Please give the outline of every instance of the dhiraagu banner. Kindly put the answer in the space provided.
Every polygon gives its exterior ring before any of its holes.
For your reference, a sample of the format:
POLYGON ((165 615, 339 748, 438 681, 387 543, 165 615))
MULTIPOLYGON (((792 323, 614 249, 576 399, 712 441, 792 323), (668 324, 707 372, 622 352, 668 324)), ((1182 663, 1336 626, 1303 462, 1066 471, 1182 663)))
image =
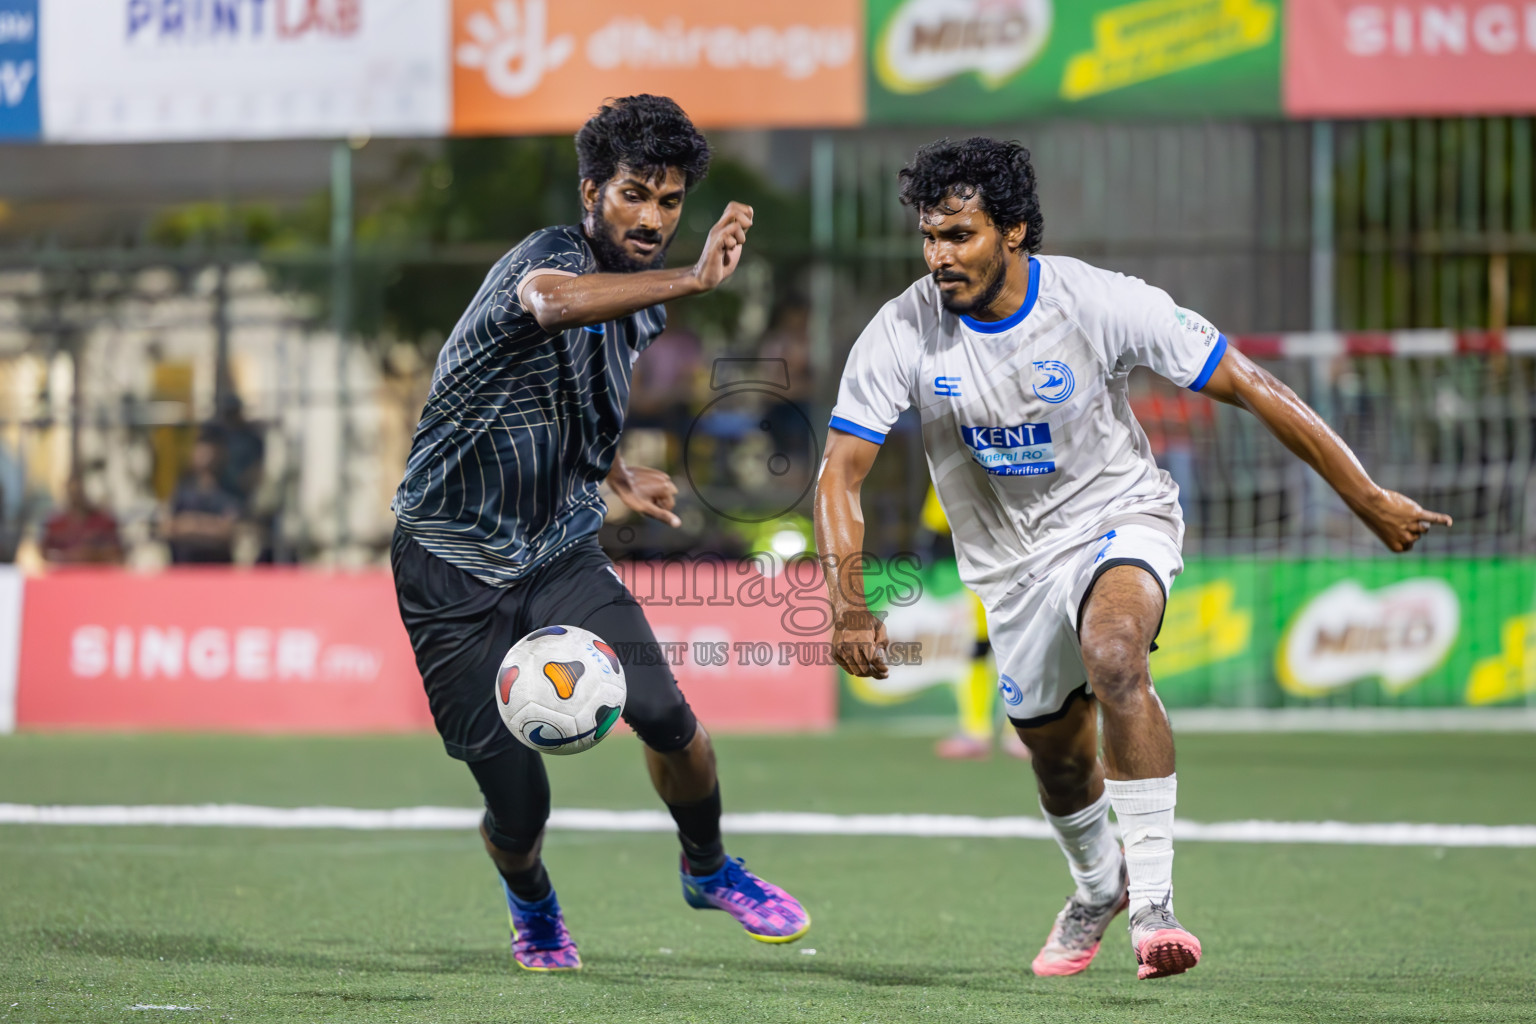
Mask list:
MULTIPOLYGON (((1158 692, 1169 707, 1394 706, 1430 707, 1536 705, 1536 559, 1389 558, 1290 561, 1191 557, 1172 590, 1151 665, 1158 692)), ((843 719, 954 714, 953 682, 960 677, 975 635, 969 593, 960 587, 952 561, 920 570, 895 563, 866 577, 872 608, 885 611, 891 641, 909 645, 887 681, 855 680, 843 674, 840 711, 843 719)))
POLYGON ((980 123, 1039 116, 1279 116, 1282 0, 868 0, 868 117, 871 122, 980 123))

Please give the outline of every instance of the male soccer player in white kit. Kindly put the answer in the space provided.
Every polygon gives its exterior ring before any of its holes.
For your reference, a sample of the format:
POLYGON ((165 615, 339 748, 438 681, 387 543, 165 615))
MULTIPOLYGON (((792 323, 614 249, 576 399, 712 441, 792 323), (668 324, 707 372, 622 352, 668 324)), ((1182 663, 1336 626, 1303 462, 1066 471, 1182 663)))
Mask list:
POLYGON ((1031 967, 1039 975, 1075 974, 1089 965, 1111 920, 1125 908, 1140 979, 1180 974, 1200 961, 1201 943, 1174 917, 1172 875, 1176 773, 1171 730, 1147 667, 1172 580, 1181 570, 1182 521, 1174 482, 1158 468, 1128 400, 1127 377, 1136 365, 1256 415, 1292 452, 1314 467, 1392 551, 1405 551, 1433 525, 1452 521, 1374 483, 1339 437, 1285 385, 1232 348, 1216 329, 1155 286, 1066 257, 1038 257, 1043 226, 1028 151, 1016 143, 974 138, 927 145, 901 174, 902 201, 917 211, 929 275, 886 304, 853 346, 842 379, 816 492, 816 534, 834 605, 834 657, 853 675, 885 677, 885 630, 865 606, 859 554, 864 536, 859 490, 888 431, 905 408, 919 410, 929 471, 952 528, 961 576, 985 602, 1007 714, 1033 755, 1042 810, 1067 858, 1076 887, 1031 967), (1108 822, 1111 806, 1119 823, 1123 850, 1108 822), (1103 716, 1103 760, 1098 757, 1099 710, 1103 716))

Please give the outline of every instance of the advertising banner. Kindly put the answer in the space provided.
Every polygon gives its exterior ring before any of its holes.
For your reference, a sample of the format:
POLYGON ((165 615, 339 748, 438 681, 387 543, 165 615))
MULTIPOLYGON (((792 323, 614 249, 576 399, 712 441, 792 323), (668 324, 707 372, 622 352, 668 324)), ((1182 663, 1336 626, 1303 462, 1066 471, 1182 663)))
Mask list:
POLYGON ((15 728, 17 679, 24 579, 21 573, 14 565, 0 565, 0 735, 12 732, 15 728))
POLYGON ((1368 117, 1373 116, 1531 113, 1536 110, 1536 5, 1512 0, 1394 0, 1390 3, 1367 3, 1356 0, 1286 0, 1285 113, 1301 117, 1368 117))
POLYGON ((93 142, 250 138, 442 135, 447 129, 450 104, 448 62, 448 0, 44 0, 41 37, 42 107, 46 135, 50 141, 93 142))
POLYGON ((20 728, 208 729, 247 732, 346 732, 411 730, 432 727, 423 690, 396 607, 392 583, 387 574, 334 575, 293 571, 178 570, 152 576, 82 568, 27 581, 17 708, 20 728))
MULTIPOLYGON (((1333 705, 1454 707, 1536 704, 1536 561, 1488 559, 1392 559, 1275 561, 1190 558, 1171 592, 1151 669, 1160 695, 1169 707, 1263 707, 1333 705)), ((955 601, 952 563, 940 563, 924 571, 866 576, 872 607, 885 608, 890 638, 922 643, 923 662, 892 669, 889 680, 875 681, 841 676, 842 712, 849 719, 954 714, 953 685, 964 667, 957 653, 971 635, 955 601)))
POLYGON ((757 4, 725 4, 712 0, 666 0, 644 5, 605 0, 571 3, 554 0, 453 0, 453 131, 457 134, 522 134, 571 131, 580 126, 606 98, 644 92, 667 95, 677 100, 695 122, 706 127, 853 126, 863 121, 863 0, 786 0, 757 4))
MULTIPOLYGON (((151 576, 80 568, 26 581, 15 717, 20 728, 167 729, 255 732, 357 732, 432 729, 431 719, 409 642, 399 619, 392 579, 387 572, 336 574, 280 570, 186 569, 151 576)), ((691 564, 623 563, 618 569, 646 610, 668 662, 700 718, 718 731, 829 729, 836 719, 835 685, 827 643, 828 605, 819 565, 765 576, 750 564, 703 559, 691 564)), ((0 573, 0 643, 20 610, 21 577, 0 573)), ((6 707, 4 650, 0 648, 0 712, 6 707)), ((484 681, 488 699, 495 680, 484 681)))
POLYGON ((1485 706, 1536 701, 1536 561, 1490 559, 1381 559, 1345 561, 1194 560, 1175 586, 1152 667, 1160 693, 1171 706, 1263 706, 1335 704, 1377 706, 1485 706))
POLYGON ((0 0, 0 141, 35 140, 40 135, 38 27, 38 0, 0 0))
POLYGON ((853 677, 840 670, 840 718, 851 722, 891 720, 905 718, 954 718, 958 710, 955 687, 967 675, 976 640, 976 601, 961 583, 953 558, 925 562, 915 557, 900 555, 864 566, 864 579, 870 609, 883 615, 888 638, 897 652, 915 651, 913 658, 888 656, 889 673, 886 679, 853 677))
POLYGON ((1135 115, 1166 117, 1279 114, 1280 0, 985 0, 868 0, 870 122, 981 123, 1040 116, 1135 115))
POLYGON ((833 728, 837 719, 836 680, 830 654, 830 605, 820 564, 809 558, 784 564, 767 555, 754 560, 735 561, 706 557, 619 563, 616 570, 642 606, 672 671, 700 720, 711 729, 741 731, 815 730, 833 728))

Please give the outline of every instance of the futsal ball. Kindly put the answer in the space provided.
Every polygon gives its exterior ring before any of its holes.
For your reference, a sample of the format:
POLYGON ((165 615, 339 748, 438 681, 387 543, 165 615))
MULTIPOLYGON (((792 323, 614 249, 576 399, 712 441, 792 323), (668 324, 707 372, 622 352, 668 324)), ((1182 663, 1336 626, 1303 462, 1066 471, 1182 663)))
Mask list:
POLYGON ((619 719, 627 696, 624 670, 614 649, 594 633, 578 627, 554 625, 538 629, 519 640, 504 657, 495 680, 495 702, 506 727, 523 744, 538 752, 563 755, 583 752, 601 741, 619 719))

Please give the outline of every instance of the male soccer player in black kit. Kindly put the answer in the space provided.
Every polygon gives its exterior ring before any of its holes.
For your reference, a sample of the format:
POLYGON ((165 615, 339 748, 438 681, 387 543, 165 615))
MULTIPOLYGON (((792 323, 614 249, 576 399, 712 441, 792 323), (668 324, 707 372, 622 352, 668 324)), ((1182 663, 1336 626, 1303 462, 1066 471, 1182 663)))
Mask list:
MULTIPOLYGON (((541 755, 525 747, 504 727, 492 697, 495 674, 508 647, 530 631, 557 623, 590 629, 624 653, 656 643, 646 618, 596 541, 605 508, 598 486, 605 478, 628 507, 676 526, 673 483, 662 471, 625 466, 615 453, 625 416, 633 362, 665 326, 664 302, 710 291, 734 273, 753 217, 749 206, 729 203, 692 267, 662 270, 689 189, 706 174, 709 144, 671 99, 641 94, 605 104, 576 135, 583 223, 542 229, 523 240, 493 267, 438 356, 433 381, 394 506, 398 523, 391 550, 398 602, 446 752, 468 764, 485 798, 482 840, 502 879, 511 917, 513 958, 526 970, 574 970, 582 965, 539 854, 551 799, 541 755)), ((725 855, 720 830, 721 802, 711 744, 661 657, 642 657, 625 666, 629 694, 624 717, 643 741, 651 780, 679 827, 684 897, 691 907, 726 910, 757 940, 788 943, 806 934, 810 918, 795 899, 725 855)))

